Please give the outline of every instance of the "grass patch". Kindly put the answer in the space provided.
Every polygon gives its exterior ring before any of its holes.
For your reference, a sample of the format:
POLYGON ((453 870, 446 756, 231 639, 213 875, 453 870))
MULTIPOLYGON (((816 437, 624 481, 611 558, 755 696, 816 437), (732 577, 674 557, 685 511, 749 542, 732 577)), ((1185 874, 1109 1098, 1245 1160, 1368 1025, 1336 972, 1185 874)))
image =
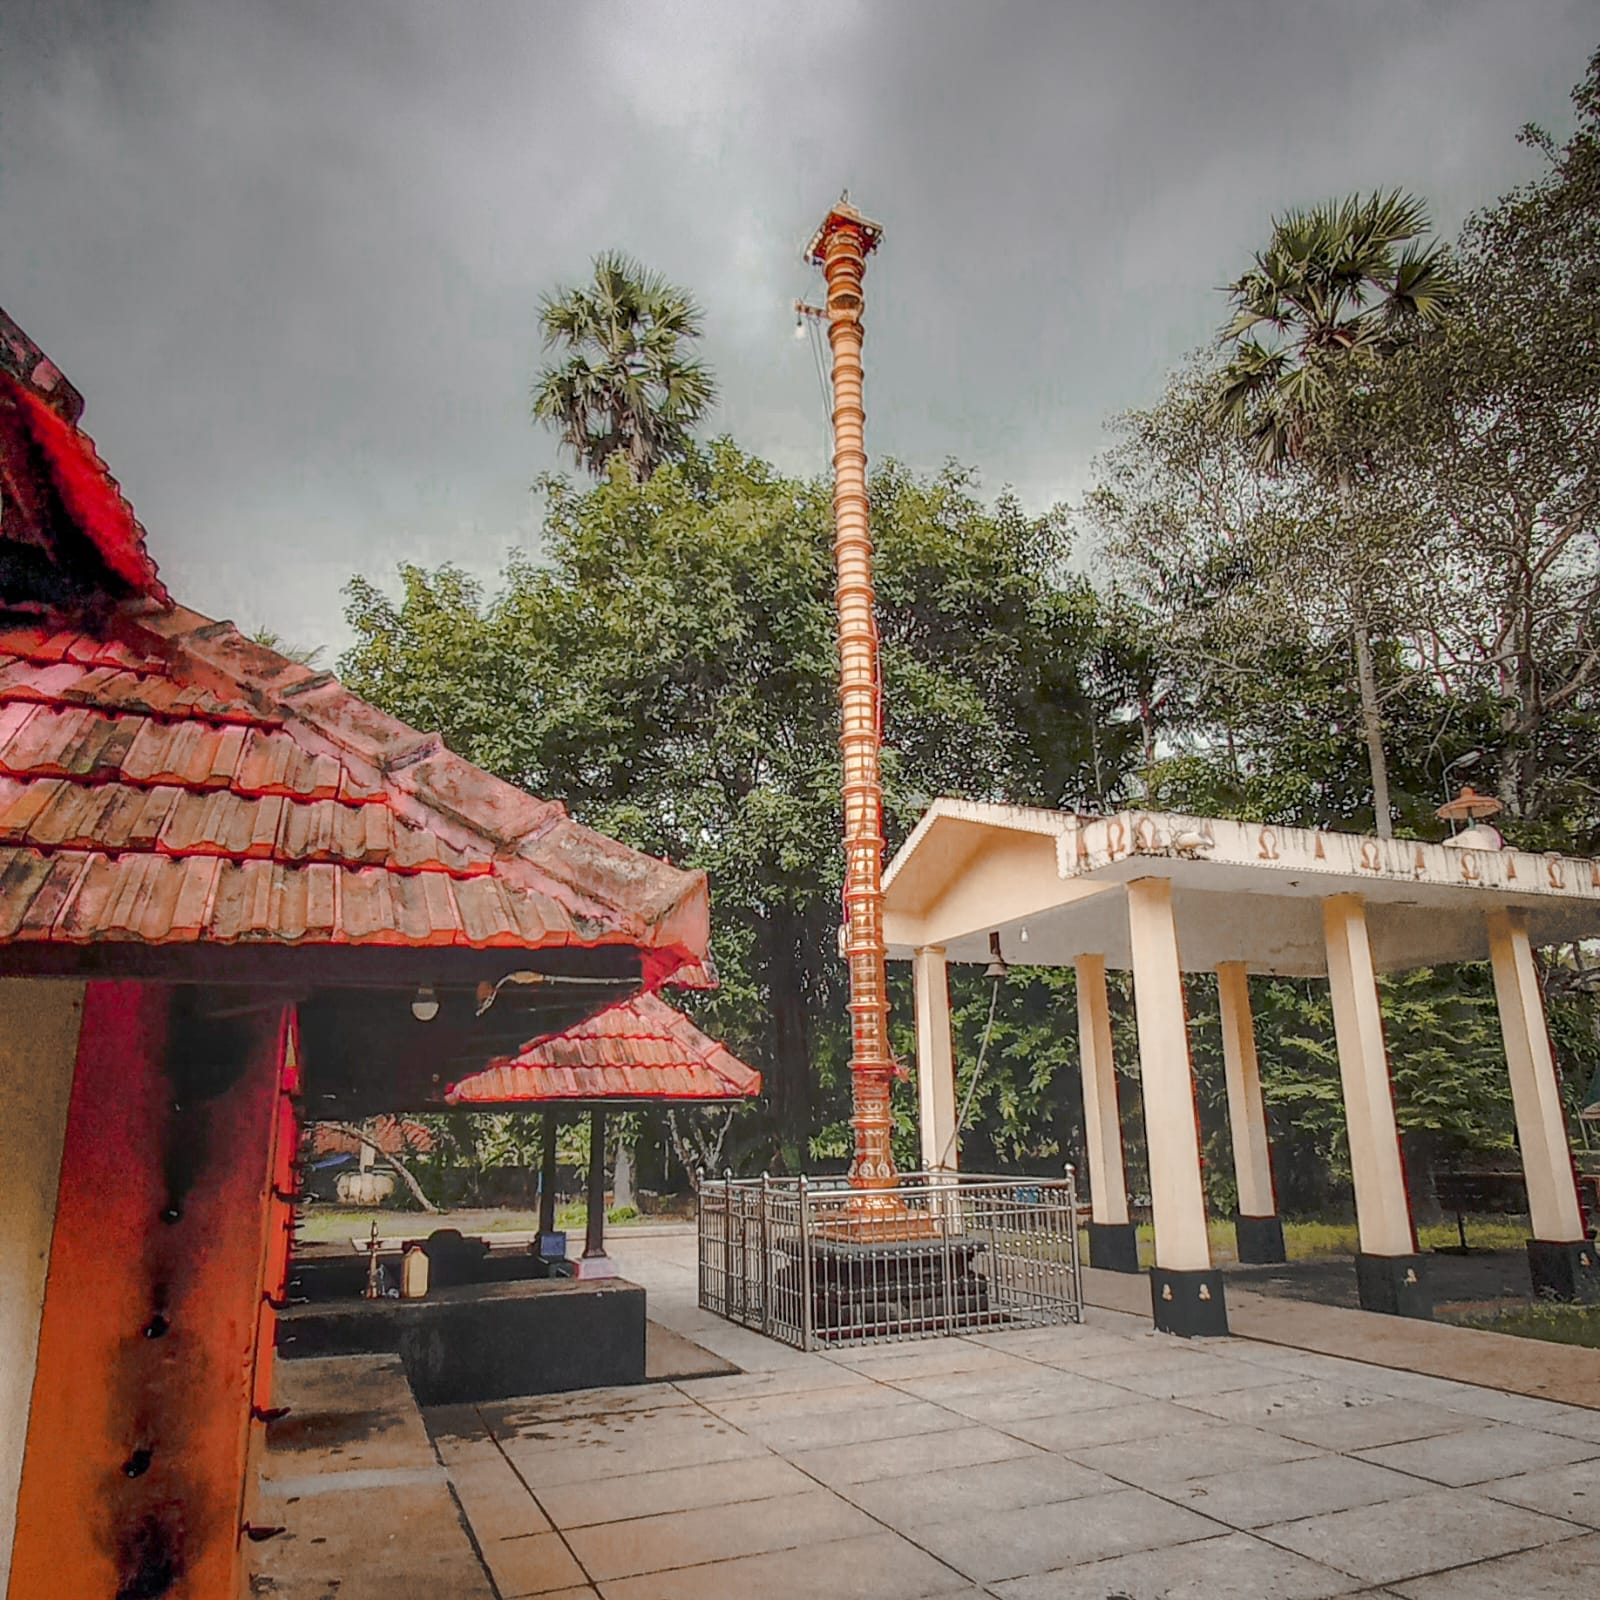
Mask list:
MULTIPOLYGON (((367 1238, 372 1223, 376 1220, 381 1236, 425 1236, 439 1228, 456 1228, 464 1234, 475 1235, 509 1232, 538 1232, 539 1220, 537 1209, 463 1210, 432 1215, 410 1210, 357 1208, 319 1204, 300 1211, 300 1237, 308 1243, 367 1238)), ((585 1206, 580 1202, 569 1202, 557 1208, 556 1229, 578 1237, 583 1235, 586 1222, 585 1206)), ((633 1207, 613 1208, 608 1212, 607 1225, 623 1227, 646 1219, 633 1207)))
MULTIPOLYGON (((1285 1218, 1283 1225, 1286 1252, 1290 1261, 1355 1255, 1360 1245, 1356 1222, 1285 1218)), ((1466 1238, 1471 1249, 1523 1251, 1530 1232, 1527 1217, 1469 1214, 1464 1218, 1466 1238)), ((1213 1260, 1228 1263, 1237 1259, 1234 1226, 1229 1218, 1208 1218, 1208 1231, 1213 1260)), ((1418 1228, 1419 1250, 1459 1249, 1460 1237, 1453 1216, 1442 1223, 1418 1228)), ((1144 1222, 1136 1228, 1141 1265, 1150 1266, 1154 1257, 1153 1225, 1144 1222)), ((1081 1239, 1082 1258, 1087 1262, 1087 1233, 1081 1239)))
POLYGON ((1600 1307, 1565 1305, 1528 1305, 1511 1307, 1488 1314, 1451 1319, 1463 1326, 1564 1344, 1600 1349, 1600 1307))

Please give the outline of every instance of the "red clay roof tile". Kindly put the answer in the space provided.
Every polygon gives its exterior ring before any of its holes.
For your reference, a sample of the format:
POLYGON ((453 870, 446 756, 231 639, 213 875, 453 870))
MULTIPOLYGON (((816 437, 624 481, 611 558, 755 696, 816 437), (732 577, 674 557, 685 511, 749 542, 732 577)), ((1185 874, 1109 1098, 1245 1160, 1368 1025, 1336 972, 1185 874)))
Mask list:
POLYGON ((486 948, 632 943, 651 956, 645 982, 705 971, 706 898, 703 876, 681 873, 578 826, 560 809, 500 783, 316 674, 186 610, 139 616, 123 610, 113 639, 49 624, 0 625, 0 938, 85 943, 101 940, 407 944, 486 948))
POLYGON ((643 994, 614 1006, 561 1033, 531 1041, 514 1059, 499 1061, 451 1086, 445 1095, 449 1104, 546 1103, 578 1100, 729 1101, 760 1094, 761 1076, 656 994, 643 994))

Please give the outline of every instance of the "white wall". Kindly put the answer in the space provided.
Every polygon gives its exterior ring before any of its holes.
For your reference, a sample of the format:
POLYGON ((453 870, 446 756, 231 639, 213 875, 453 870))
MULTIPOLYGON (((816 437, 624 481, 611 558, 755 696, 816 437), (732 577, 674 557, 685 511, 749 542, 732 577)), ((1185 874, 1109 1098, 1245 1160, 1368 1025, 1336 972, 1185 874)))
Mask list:
POLYGON ((17 1504, 70 1091, 82 1017, 84 985, 73 982, 0 977, 0 1592, 4 1592, 10 1571, 17 1504))

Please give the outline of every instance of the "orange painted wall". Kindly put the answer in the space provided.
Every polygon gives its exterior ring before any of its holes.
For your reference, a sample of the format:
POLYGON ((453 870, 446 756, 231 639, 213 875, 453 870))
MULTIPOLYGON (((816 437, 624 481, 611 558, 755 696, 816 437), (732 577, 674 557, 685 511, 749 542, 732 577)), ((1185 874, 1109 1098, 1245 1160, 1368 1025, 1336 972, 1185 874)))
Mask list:
POLYGON ((281 1010, 236 1020, 217 1059, 232 1061, 221 1082, 170 1074, 173 989, 134 982, 89 985, 71 1098, 22 1481, 9 1600, 57 1600, 69 1596, 162 1600, 229 1600, 241 1585, 240 1516, 252 1424, 263 1280, 268 1267, 273 1169, 283 1110, 280 1078, 286 1023, 281 1010))

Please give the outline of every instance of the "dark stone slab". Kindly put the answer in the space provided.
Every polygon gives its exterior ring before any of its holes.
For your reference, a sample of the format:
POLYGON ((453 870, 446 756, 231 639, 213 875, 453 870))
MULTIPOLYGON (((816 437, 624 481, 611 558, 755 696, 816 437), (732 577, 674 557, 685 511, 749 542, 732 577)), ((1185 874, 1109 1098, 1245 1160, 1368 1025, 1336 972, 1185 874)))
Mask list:
POLYGON ((1251 1216, 1240 1214, 1234 1218, 1238 1260, 1245 1264, 1274 1264, 1287 1262, 1286 1248, 1281 1218, 1277 1215, 1263 1216, 1251 1216))
POLYGON ((1362 1309, 1387 1314, 1432 1320, 1433 1302, 1428 1278, 1426 1258, 1420 1255, 1382 1256, 1358 1252, 1356 1257, 1358 1296, 1362 1309))
POLYGON ((1528 1261, 1533 1290, 1536 1296, 1569 1302, 1600 1303, 1600 1257, 1592 1240, 1570 1242, 1530 1239, 1527 1243, 1528 1261))
POLYGON ((1089 1265, 1094 1268, 1132 1274, 1140 1272, 1136 1227, 1134 1223, 1104 1224, 1091 1221, 1087 1225, 1089 1265))
POLYGON ((423 1300, 346 1300, 292 1307, 279 1318, 279 1343, 287 1359, 394 1351, 400 1356, 419 1405, 431 1406, 645 1381, 645 1296, 644 1289, 620 1279, 597 1281, 542 1279, 507 1283, 467 1285, 433 1291, 423 1300))
POLYGON ((1187 1337, 1221 1337, 1229 1334, 1222 1272, 1218 1270, 1177 1270, 1152 1267, 1150 1274, 1154 1326, 1159 1331, 1187 1337))

